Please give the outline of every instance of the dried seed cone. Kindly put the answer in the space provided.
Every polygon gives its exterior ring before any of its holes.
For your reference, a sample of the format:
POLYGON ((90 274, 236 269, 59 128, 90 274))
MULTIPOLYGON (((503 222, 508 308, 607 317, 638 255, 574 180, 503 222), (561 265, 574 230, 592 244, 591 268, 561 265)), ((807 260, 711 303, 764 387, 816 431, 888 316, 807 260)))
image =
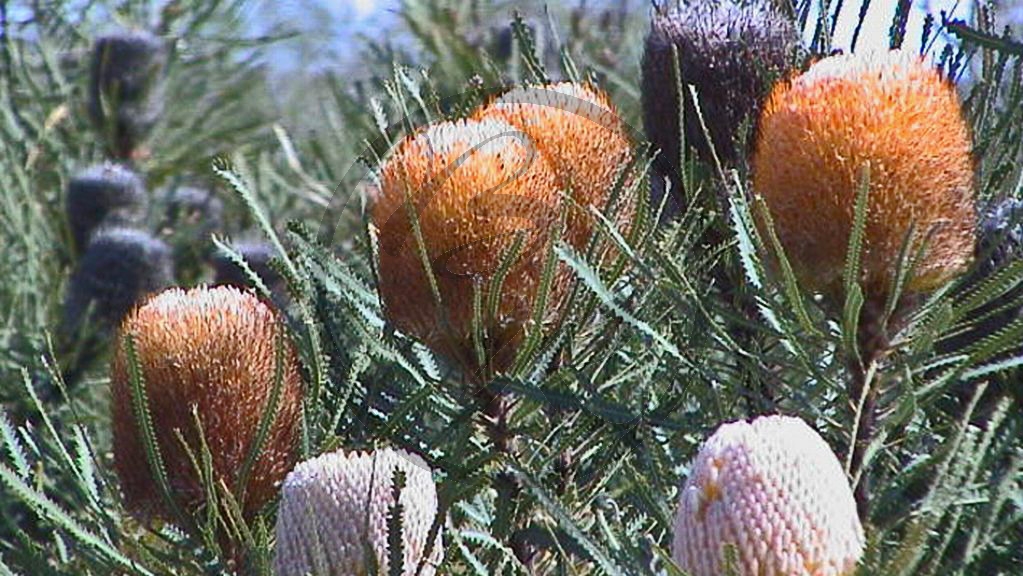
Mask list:
POLYGON ((72 274, 64 307, 64 324, 73 331, 78 329, 91 307, 95 319, 108 329, 114 329, 134 307, 146 297, 174 284, 174 264, 171 249, 163 242, 142 231, 126 228, 103 228, 94 235, 72 274))
POLYGON ((981 220, 979 240, 976 250, 976 255, 980 260, 977 272, 982 276, 988 276, 1009 265, 1023 257, 1023 200, 1011 197, 1007 197, 999 201, 988 209, 981 220))
POLYGON ((110 140, 108 144, 113 154, 119 158, 130 158, 140 141, 148 135, 163 111, 164 101, 161 78, 167 59, 166 44, 159 38, 141 29, 115 32, 98 38, 93 48, 88 99, 88 111, 93 121, 110 140))
MULTIPOLYGON (((263 282, 271 291, 282 290, 284 282, 278 273, 270 264, 275 254, 274 248, 265 242, 254 242, 244 241, 236 243, 232 246, 245 260, 251 270, 260 277, 263 282)), ((215 276, 214 283, 220 285, 229 285, 241 288, 250 288, 252 283, 245 271, 224 253, 218 252, 213 256, 212 260, 215 276)))
POLYGON ((174 232, 187 234, 194 240, 207 240, 209 235, 221 229, 224 222, 224 208, 223 203, 211 189, 187 186, 173 188, 166 196, 166 203, 165 222, 170 226, 174 227, 174 232))
POLYGON ((736 575, 744 576, 851 576, 863 552, 864 536, 850 488, 840 464, 824 440, 801 419, 781 416, 766 416, 749 423, 740 421, 722 425, 702 446, 683 489, 675 521, 672 551, 675 562, 692 576, 724 576, 725 572, 725 544, 734 546, 737 553, 736 575))
POLYGON ((278 338, 283 346, 280 396, 262 448, 249 473, 244 495, 234 492, 248 518, 276 495, 279 485, 294 463, 301 402, 301 387, 297 355, 283 333, 283 327, 274 312, 251 294, 229 287, 199 288, 188 290, 170 289, 149 300, 125 320, 111 369, 114 464, 130 509, 142 516, 155 515, 174 520, 151 473, 132 402, 132 382, 125 340, 132 337, 147 397, 152 426, 175 501, 184 511, 193 511, 206 499, 203 487, 190 458, 178 438, 179 431, 193 454, 201 454, 201 441, 192 411, 196 412, 212 459, 213 480, 235 490, 240 472, 256 438, 260 419, 274 391, 278 338))
POLYGON ((339 576, 389 573, 388 536, 388 518, 394 505, 393 482, 396 469, 404 472, 405 482, 398 500, 402 510, 401 525, 404 556, 401 574, 432 576, 444 557, 440 532, 432 543, 429 534, 437 513, 438 501, 430 470, 421 458, 403 451, 383 449, 369 453, 329 453, 301 463, 289 474, 284 484, 276 528, 275 573, 279 576, 304 576, 308 574, 339 576), (421 572, 416 571, 425 555, 426 559, 421 572), (375 562, 377 572, 371 571, 375 562))
MULTIPOLYGON (((577 249, 584 249, 593 231, 592 217, 586 211, 591 207, 603 212, 607 206, 617 181, 622 178, 622 170, 632 157, 632 150, 626 126, 606 93, 590 85, 565 82, 544 86, 532 86, 510 90, 477 112, 476 118, 501 120, 523 131, 534 142, 538 152, 549 160, 556 171, 561 190, 570 191, 574 204, 570 207, 566 240, 577 249)), ((631 208, 626 207, 619 212, 619 220, 626 224, 631 214, 631 208)))
MULTIPOLYGON (((985 212, 980 220, 978 241, 975 250, 977 265, 966 278, 962 289, 968 292, 1023 257, 1023 200, 1009 197, 998 201, 985 212)), ((936 349, 939 354, 962 353, 968 347, 1005 328, 1013 321, 1023 316, 1023 309, 1011 304, 1023 294, 1023 287, 1018 286, 969 312, 965 319, 968 324, 966 329, 936 343, 936 349)))
POLYGON ((645 132, 655 150, 661 150, 654 167, 663 175, 670 177, 677 195, 680 184, 679 176, 682 136, 704 162, 711 162, 713 158, 707 136, 708 131, 719 159, 726 164, 733 164, 746 153, 734 141, 745 121, 754 124, 773 81, 791 69, 800 45, 799 33, 793 23, 768 0, 738 1, 722 0, 679 3, 673 8, 661 7, 654 11, 643 54, 641 90, 645 132), (695 106, 688 94, 687 84, 695 87, 707 132, 701 126, 695 106), (679 89, 680 84, 685 103, 684 126, 680 130, 679 89), (678 53, 678 68, 675 62, 674 52, 678 53))
POLYGON ((754 159, 754 188, 765 200, 788 259, 805 287, 839 298, 857 194, 863 180, 863 170, 869 166, 869 191, 861 281, 867 295, 883 298, 892 282, 904 240, 913 227, 913 241, 907 254, 915 255, 926 239, 927 249, 907 284, 907 293, 933 290, 963 270, 972 258, 976 222, 970 135, 953 88, 916 55, 899 51, 892 52, 833 56, 817 62, 803 75, 775 88, 763 112, 754 159))
POLYGON ((85 250, 94 231, 101 226, 131 226, 139 224, 145 219, 148 203, 144 182, 138 174, 123 165, 112 163, 106 163, 90 167, 75 174, 68 183, 65 204, 66 214, 76 248, 80 252, 85 250))
MULTIPOLYGON (((483 368, 502 370, 512 360, 539 291, 550 238, 559 221, 560 199, 555 172, 522 132, 499 120, 444 122, 427 128, 403 141, 382 169, 380 191, 371 216, 379 234, 379 288, 389 319, 402 330, 459 363, 471 373, 483 368), (488 336, 486 344, 488 366, 479 366, 473 351, 473 312, 474 284, 481 292, 483 304, 489 301, 492 281, 521 233, 523 244, 502 283, 495 317, 483 319, 488 336), (409 213, 414 212, 442 305, 437 305, 409 213)), ((554 315, 565 292, 566 274, 559 273, 547 301, 547 308, 554 315)))

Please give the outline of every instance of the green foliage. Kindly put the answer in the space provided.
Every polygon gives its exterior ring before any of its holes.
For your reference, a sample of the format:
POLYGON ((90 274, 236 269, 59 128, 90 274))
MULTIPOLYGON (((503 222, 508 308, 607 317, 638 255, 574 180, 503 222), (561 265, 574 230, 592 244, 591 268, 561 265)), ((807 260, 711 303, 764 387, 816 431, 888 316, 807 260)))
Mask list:
MULTIPOLYGON (((559 77, 596 79, 609 89, 627 121, 638 126, 636 53, 645 29, 645 4, 623 13, 552 9, 547 23, 514 19, 504 4, 486 14, 478 1, 405 0, 399 15, 411 44, 367 43, 364 60, 371 77, 351 85, 332 72, 307 81, 315 106, 305 107, 322 130, 275 122, 257 55, 274 38, 245 38, 239 27, 244 2, 185 0, 157 9, 146 1, 72 14, 47 4, 30 23, 4 28, 0 77, 0 533, 0 574, 222 574, 236 567, 244 573, 270 574, 274 507, 246 523, 228 487, 216 484, 205 448, 191 453, 212 503, 179 526, 143 523, 126 513, 112 469, 104 360, 114 338, 82 366, 61 343, 58 311, 73 257, 60 200, 72 169, 99 158, 102 148, 84 116, 85 54, 97 20, 110 13, 125 23, 158 20, 158 31, 176 41, 168 73, 168 111, 148 144, 152 154, 138 163, 154 188, 185 173, 214 182, 227 206, 228 234, 257 229, 279 251, 275 266, 290 287, 287 319, 306 372, 301 453, 307 457, 341 446, 393 445, 421 454, 436 472, 441 512, 433 528, 444 532, 444 574, 678 574, 668 550, 678 489, 702 440, 721 422, 771 412, 799 415, 821 432, 855 478, 869 480, 868 553, 858 574, 1014 574, 1023 563, 1022 319, 951 352, 936 353, 935 342, 976 328, 988 306, 1023 283, 1023 265, 1016 263, 974 285, 962 279, 927 296, 909 313, 868 380, 876 396, 876 424, 865 438, 857 434, 861 403, 848 395, 863 301, 856 284, 861 233, 851 234, 844 315, 836 320, 798 286, 762 203, 749 193, 744 173, 686 165, 687 194, 710 196, 727 189, 727 214, 693 208, 668 225, 655 226, 660 207, 647 205, 647 163, 625 166, 615 198, 597 219, 596 238, 584 252, 559 242, 547 247, 546 286, 559 267, 576 280, 560 323, 530 331, 511 372, 490 378, 481 395, 448 363, 388 324, 375 288, 375 233, 365 211, 376 167, 403 135, 431 121, 465 115, 503 84, 559 77), (511 55, 489 51, 487 14, 500 14, 496 27, 515 21, 511 55), (636 224, 619 231, 615 215, 625 199, 638 202, 636 224), (503 395, 508 406, 499 423, 485 417, 485 399, 503 395), (854 471, 850 457, 858 438, 866 442, 862 460, 854 471)), ((1016 42, 993 33, 989 24, 934 23, 963 42, 942 64, 971 74, 962 84, 976 147, 981 199, 1023 195, 1023 63, 1016 42)), ((830 45, 829 21, 806 22, 809 1, 794 10, 823 46, 830 45)), ((401 555, 399 505, 389 521, 392 569, 401 555)), ((276 389, 261 420, 261 438, 275 415, 276 389)), ((497 306, 476 298, 477 327, 497 306)), ((160 478, 159 450, 150 450, 149 464, 160 478)), ((897 276, 903 278, 916 255, 905 254, 897 276)), ((518 243, 493 281, 500 286, 518 243)), ((864 185, 856 222, 867 219, 864 185)), ((145 382, 133 381, 133 395, 144 399, 145 382)), ((149 422, 141 401, 135 403, 141 422, 149 422)))

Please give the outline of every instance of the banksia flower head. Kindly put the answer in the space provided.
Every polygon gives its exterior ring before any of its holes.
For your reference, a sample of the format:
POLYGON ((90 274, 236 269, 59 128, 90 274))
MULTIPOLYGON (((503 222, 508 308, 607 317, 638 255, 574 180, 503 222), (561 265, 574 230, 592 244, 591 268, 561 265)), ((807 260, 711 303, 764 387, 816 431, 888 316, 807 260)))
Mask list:
POLYGON ((114 464, 128 505, 137 514, 176 519, 162 498, 146 455, 142 429, 133 407, 132 369, 127 350, 128 338, 133 343, 155 438, 176 507, 187 513, 195 511, 205 501, 206 493, 188 451, 198 458, 207 445, 212 462, 213 481, 237 492, 233 493, 248 518, 276 495, 280 483, 294 464, 296 435, 299 429, 301 388, 297 356, 274 312, 252 295, 229 287, 201 287, 189 290, 168 289, 135 310, 123 323, 111 371, 114 464), (251 463, 244 486, 238 491, 240 477, 256 441, 262 415, 270 408, 273 419, 257 456, 251 463), (280 373, 277 404, 269 407, 280 373), (179 432, 188 447, 187 451, 178 437, 179 432))
MULTIPOLYGON (((974 253, 978 263, 963 284, 967 291, 1023 257, 1023 200, 1009 197, 1002 200, 990 208, 981 218, 979 239, 974 253)), ((968 329, 936 343, 936 349, 941 354, 960 352, 984 338, 1003 329, 1016 319, 1023 316, 1023 311, 1017 306, 1007 306, 1023 294, 1023 288, 1017 287, 968 313, 966 320, 971 324, 968 329)))
POLYGON ((187 186, 183 186, 175 188, 167 194, 166 203, 166 222, 177 230, 183 229, 192 232, 192 236, 199 235, 203 241, 213 232, 221 228, 223 221, 223 203, 212 190, 187 186))
POLYGON ((65 205, 68 220, 77 251, 84 251, 94 230, 101 225, 108 226, 130 226, 140 224, 145 218, 148 206, 148 201, 142 177, 123 165, 106 163, 90 167, 76 174, 68 184, 65 205))
POLYGON ((390 556, 397 548, 387 543, 401 544, 404 554, 401 575, 433 576, 443 557, 441 533, 431 542, 429 535, 437 513, 438 504, 436 490, 429 468, 420 457, 403 451, 381 449, 370 453, 340 451, 326 454, 298 464, 285 480, 276 528, 275 573, 279 576, 389 574, 390 556), (400 542, 390 528, 398 526, 389 516, 400 506, 400 542), (404 485, 396 487, 394 483, 396 470, 404 474, 404 485), (401 491, 396 503, 395 488, 401 491))
POLYGON ((603 211, 626 164, 632 157, 632 150, 626 126, 608 96, 603 91, 589 85, 564 82, 545 86, 532 86, 510 90, 477 112, 476 118, 501 120, 524 132, 535 145, 538 152, 547 158, 556 171, 560 188, 570 192, 577 207, 570 208, 566 240, 579 249, 585 248, 591 234, 590 215, 584 212, 590 207, 603 211))
MULTIPOLYGON (((242 256, 249 267, 263 282, 273 292, 282 291, 285 287, 283 279, 270 264, 275 254, 274 248, 264 242, 239 242, 232 245, 235 251, 242 256)), ((218 252, 213 258, 213 266, 215 273, 214 284, 235 286, 241 288, 252 288, 252 283, 245 271, 225 254, 218 252)))
POLYGON ((851 576, 863 552, 864 536, 850 488, 840 464, 824 440, 801 419, 782 416, 766 416, 749 423, 742 421, 724 424, 703 444, 682 491, 675 521, 672 551, 675 562, 692 576, 723 576, 726 572, 726 545, 734 546, 737 559, 735 567, 737 576, 851 576))
POLYGON ((672 7, 664 6, 655 9, 642 60, 641 91, 645 132, 655 150, 661 150, 654 167, 669 179, 678 195, 682 136, 704 162, 712 162, 711 145, 707 140, 707 132, 722 163, 735 164, 745 153, 734 140, 746 121, 752 128, 773 82, 791 69, 800 45, 800 37, 795 25, 768 0, 696 0, 687 4, 671 2, 672 7), (707 131, 703 129, 686 85, 694 85, 707 131), (684 125, 680 130, 679 85, 684 103, 684 125), (677 69, 674 52, 679 56, 677 69))
POLYGON ((65 303, 65 324, 73 330, 78 328, 91 306, 96 318, 108 327, 116 327, 131 310, 148 295, 160 291, 174 283, 173 257, 170 248, 164 243, 145 232, 123 228, 110 228, 101 230, 94 235, 71 277, 68 294, 65 303))
POLYGON ((137 30, 116 32, 97 38, 93 49, 88 97, 88 110, 93 121, 111 140, 108 144, 116 157, 124 159, 130 158, 138 143, 148 135, 163 109, 163 99, 161 77, 167 58, 166 46, 161 39, 145 31, 137 30))
MULTIPOLYGON (((475 290, 480 290, 483 303, 496 299, 497 311, 493 318, 482 318, 486 335, 487 362, 492 369, 503 370, 514 357, 516 345, 531 314, 540 287, 550 236, 559 220, 561 199, 556 174, 546 159, 517 128, 495 119, 438 123, 405 139, 382 169, 380 191, 371 217, 379 233, 379 284, 387 316, 400 329, 472 371, 480 369, 474 353, 473 327, 475 290), (500 295, 490 296, 491 283, 520 235, 523 241, 502 282, 500 295), (414 213, 439 299, 438 304, 409 213, 414 213)), ((557 312, 568 276, 558 273, 547 301, 547 310, 557 312)))
POLYGON ((980 222, 980 240, 977 246, 976 255, 979 260, 978 272, 982 275, 987 276, 999 270, 1005 266, 1023 257, 1023 200, 1010 197, 1002 200, 989 209, 980 222))
POLYGON ((972 258, 976 223, 970 137, 954 89, 916 55, 899 51, 833 56, 819 61, 802 75, 775 88, 763 111, 753 163, 755 191, 763 196, 786 254, 803 286, 839 298, 857 195, 869 169, 869 189, 860 281, 866 294, 882 301, 892 283, 904 241, 912 228, 913 237, 907 253, 913 257, 926 241, 926 250, 905 287, 907 294, 935 288, 963 270, 972 258))
POLYGON ((197 280, 203 276, 205 265, 213 255, 215 247, 210 236, 222 229, 224 204, 211 189, 183 185, 163 190, 161 194, 163 216, 159 226, 159 232, 173 247, 181 278, 186 281, 197 280))

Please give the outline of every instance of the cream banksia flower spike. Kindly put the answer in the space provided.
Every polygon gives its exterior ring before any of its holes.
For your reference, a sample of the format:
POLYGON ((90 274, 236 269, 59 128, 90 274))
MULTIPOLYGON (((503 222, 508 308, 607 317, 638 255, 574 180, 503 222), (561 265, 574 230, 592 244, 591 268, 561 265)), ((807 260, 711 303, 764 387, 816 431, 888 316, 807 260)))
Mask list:
POLYGON ((371 453, 339 451, 322 455, 298 464, 285 480, 276 528, 277 545, 274 563, 276 576, 341 576, 374 574, 389 574, 389 515, 395 507, 394 480, 396 470, 403 472, 405 481, 399 496, 403 553, 402 575, 433 576, 442 559, 443 551, 440 532, 432 543, 428 539, 438 508, 436 489, 429 467, 420 457, 403 451, 382 448, 371 453))
POLYGON ((782 416, 766 416, 749 422, 739 421, 722 425, 702 446, 683 489, 675 521, 672 551, 675 562, 693 576, 724 576, 726 545, 734 546, 736 554, 735 570, 738 576, 850 576, 863 553, 864 535, 850 487, 840 464, 824 440, 801 419, 782 416))

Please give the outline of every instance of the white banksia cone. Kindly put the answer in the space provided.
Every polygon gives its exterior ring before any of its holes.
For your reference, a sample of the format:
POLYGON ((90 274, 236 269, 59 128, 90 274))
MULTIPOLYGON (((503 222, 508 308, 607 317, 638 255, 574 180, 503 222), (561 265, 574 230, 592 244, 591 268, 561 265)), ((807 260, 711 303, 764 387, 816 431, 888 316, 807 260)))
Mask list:
POLYGON ((825 441, 801 419, 782 416, 765 416, 750 422, 740 421, 722 425, 701 448, 681 495, 674 526, 673 557, 678 566, 693 576, 723 576, 726 572, 726 545, 735 546, 735 573, 740 576, 851 576, 863 552, 864 536, 849 483, 838 461, 825 441))
POLYGON ((439 531, 434 542, 428 542, 438 505, 436 490, 429 467, 419 456, 402 451, 381 449, 370 453, 337 451, 325 454, 298 464, 285 480, 276 528, 277 545, 274 563, 277 576, 341 576, 373 574, 374 563, 378 574, 388 574, 388 517, 394 505, 393 484, 396 469, 405 473, 405 483, 400 493, 404 562, 402 575, 433 576, 444 555, 439 531), (422 558, 428 554, 422 570, 417 572, 422 558))

